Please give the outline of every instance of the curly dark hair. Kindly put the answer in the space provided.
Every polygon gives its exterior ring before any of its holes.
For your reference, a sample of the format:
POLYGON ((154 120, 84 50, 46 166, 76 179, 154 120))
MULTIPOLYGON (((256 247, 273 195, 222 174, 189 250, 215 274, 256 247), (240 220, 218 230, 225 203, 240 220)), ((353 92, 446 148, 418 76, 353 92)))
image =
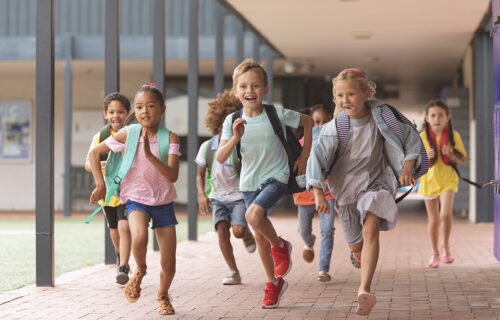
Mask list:
POLYGON ((225 90, 223 93, 217 94, 216 98, 208 103, 208 108, 207 115, 205 119, 205 125, 214 136, 218 134, 220 126, 222 125, 227 115, 242 108, 242 105, 239 99, 229 90, 225 90))
POLYGON ((104 98, 104 111, 107 112, 108 108, 108 106, 111 102, 116 100, 117 101, 121 102, 124 106, 128 114, 130 112, 131 108, 130 104, 130 100, 123 94, 118 92, 114 92, 109 94, 104 98))

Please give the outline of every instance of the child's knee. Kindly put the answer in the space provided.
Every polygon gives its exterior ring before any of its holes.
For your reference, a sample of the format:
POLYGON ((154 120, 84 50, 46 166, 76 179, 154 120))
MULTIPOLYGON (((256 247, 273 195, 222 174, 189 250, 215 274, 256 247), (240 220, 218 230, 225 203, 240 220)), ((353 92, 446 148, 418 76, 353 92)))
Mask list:
POLYGON ((258 225, 259 223, 264 217, 265 210, 263 208, 256 205, 252 205, 247 211, 245 214, 245 217, 248 223, 254 226, 258 225))
POLYGON ((244 236, 246 229, 246 228, 240 225, 233 225, 232 227, 233 231, 233 235, 237 238, 242 238, 244 236))
POLYGON ((127 220, 120 220, 118 223, 118 230, 120 234, 129 233, 130 233, 129 225, 127 220))

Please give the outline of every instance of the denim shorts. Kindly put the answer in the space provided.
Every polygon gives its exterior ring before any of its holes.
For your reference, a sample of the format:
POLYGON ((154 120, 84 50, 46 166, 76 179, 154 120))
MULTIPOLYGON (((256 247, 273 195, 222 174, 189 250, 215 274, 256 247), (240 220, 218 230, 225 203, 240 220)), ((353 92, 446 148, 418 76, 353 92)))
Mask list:
POLYGON ((287 184, 280 182, 273 178, 270 178, 264 182, 258 189, 254 191, 242 192, 247 210, 252 204, 256 204, 264 208, 267 216, 267 211, 284 195, 287 189, 287 184))
POLYGON ((213 224, 216 230, 217 223, 221 221, 227 221, 231 226, 236 225, 247 227, 247 223, 245 217, 246 208, 244 200, 240 200, 228 202, 224 202, 212 199, 211 201, 212 205, 213 224))
POLYGON ((163 228, 173 226, 178 224, 176 217, 175 218, 174 203, 172 202, 164 205, 152 206, 139 203, 131 200, 127 200, 126 205, 128 211, 126 216, 129 217, 130 213, 134 211, 138 211, 142 212, 148 216, 153 221, 151 229, 159 228, 163 228))

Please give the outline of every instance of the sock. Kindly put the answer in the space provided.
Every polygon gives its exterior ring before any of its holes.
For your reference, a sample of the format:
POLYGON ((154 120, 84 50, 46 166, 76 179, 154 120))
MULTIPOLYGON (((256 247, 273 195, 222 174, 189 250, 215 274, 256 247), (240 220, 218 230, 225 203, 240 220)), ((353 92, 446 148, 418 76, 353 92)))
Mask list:
POLYGON ((285 244, 284 240, 280 240, 282 241, 280 245, 281 248, 284 248, 284 244, 285 244))
POLYGON ((273 283, 276 287, 278 284, 279 280, 279 279, 277 280, 273 283))

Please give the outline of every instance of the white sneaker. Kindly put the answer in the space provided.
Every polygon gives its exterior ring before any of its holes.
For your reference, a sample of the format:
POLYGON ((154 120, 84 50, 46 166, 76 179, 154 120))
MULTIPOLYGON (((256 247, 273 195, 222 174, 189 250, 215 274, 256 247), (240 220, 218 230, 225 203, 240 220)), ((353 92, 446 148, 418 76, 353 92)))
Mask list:
POLYGON ((239 273, 237 270, 233 270, 222 280, 222 284, 225 285, 232 285, 241 284, 241 278, 239 273))
POLYGON ((251 253, 255 252, 256 248, 256 244, 255 239, 250 230, 247 229, 243 238, 243 240, 242 238, 246 250, 250 253, 251 253))

